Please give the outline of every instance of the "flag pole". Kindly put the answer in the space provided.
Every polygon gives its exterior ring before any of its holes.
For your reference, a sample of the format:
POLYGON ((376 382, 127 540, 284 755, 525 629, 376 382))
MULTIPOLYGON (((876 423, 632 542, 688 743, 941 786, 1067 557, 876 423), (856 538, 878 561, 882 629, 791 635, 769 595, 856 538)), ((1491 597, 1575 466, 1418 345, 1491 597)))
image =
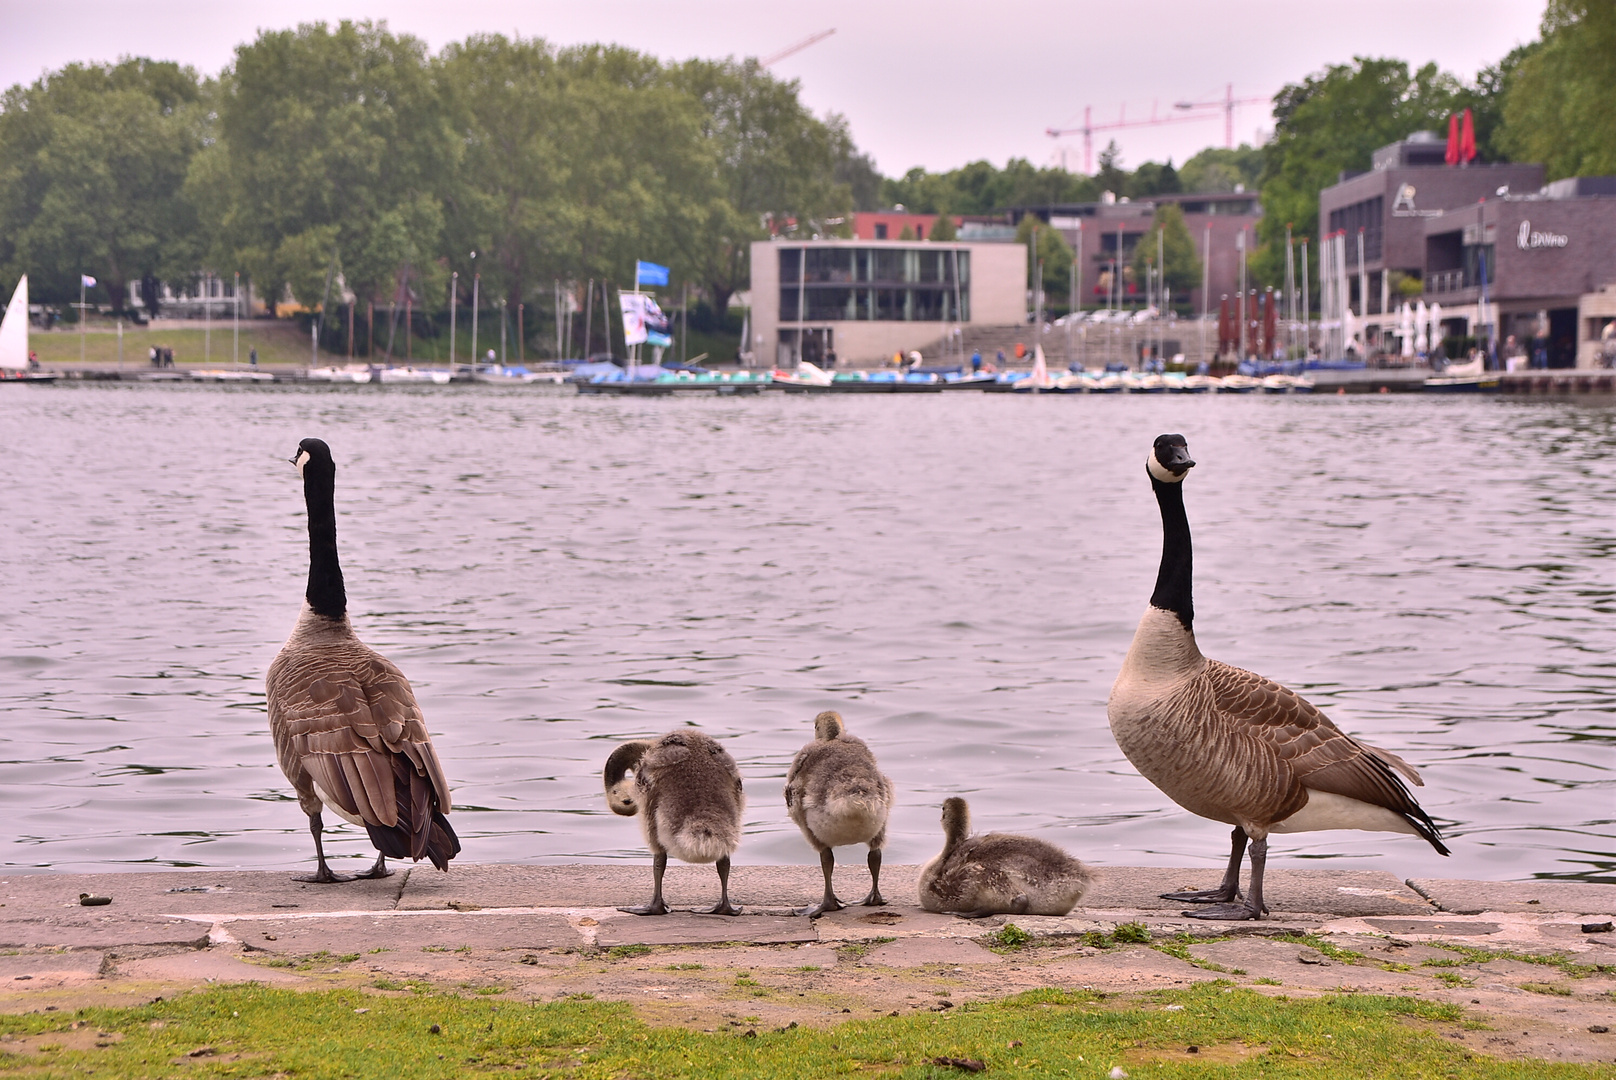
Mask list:
POLYGON ((87 321, 86 316, 85 289, 86 289, 85 276, 81 271, 81 296, 80 305, 81 347, 81 365, 85 362, 86 330, 87 321))

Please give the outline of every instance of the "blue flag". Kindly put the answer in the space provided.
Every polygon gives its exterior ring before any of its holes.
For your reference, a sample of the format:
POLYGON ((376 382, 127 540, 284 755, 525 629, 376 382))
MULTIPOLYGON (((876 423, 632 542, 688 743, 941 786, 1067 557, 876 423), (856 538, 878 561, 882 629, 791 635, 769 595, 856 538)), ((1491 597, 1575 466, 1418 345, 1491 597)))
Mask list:
POLYGON ((636 276, 638 284, 665 286, 669 285, 669 267, 641 260, 637 261, 636 276))

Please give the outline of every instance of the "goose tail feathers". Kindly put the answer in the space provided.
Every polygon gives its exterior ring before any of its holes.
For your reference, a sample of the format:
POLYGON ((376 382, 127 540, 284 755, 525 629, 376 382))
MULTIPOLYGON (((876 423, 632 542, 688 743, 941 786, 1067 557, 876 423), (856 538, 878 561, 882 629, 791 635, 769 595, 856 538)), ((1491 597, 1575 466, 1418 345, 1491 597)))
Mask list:
POLYGON ((429 779, 418 772, 408 757, 402 753, 395 753, 392 758, 397 825, 389 826, 366 823, 366 829, 377 851, 390 858, 416 860, 428 858, 438 870, 447 871, 449 862, 462 850, 458 837, 437 804, 434 787, 429 779))

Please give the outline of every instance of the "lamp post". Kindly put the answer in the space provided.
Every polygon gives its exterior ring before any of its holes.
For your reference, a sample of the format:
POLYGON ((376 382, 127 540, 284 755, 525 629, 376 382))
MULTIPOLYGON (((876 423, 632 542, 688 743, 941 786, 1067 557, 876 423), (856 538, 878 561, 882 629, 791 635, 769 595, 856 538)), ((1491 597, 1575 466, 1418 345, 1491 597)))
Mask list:
POLYGON ((452 272, 450 296, 451 304, 451 329, 449 363, 451 374, 454 369, 456 349, 456 328, 457 294, 458 272, 452 272))
POLYGON ((470 355, 472 370, 475 371, 478 361, 478 316, 480 277, 475 271, 475 260, 478 254, 473 250, 470 254, 474 285, 472 319, 472 334, 470 355))

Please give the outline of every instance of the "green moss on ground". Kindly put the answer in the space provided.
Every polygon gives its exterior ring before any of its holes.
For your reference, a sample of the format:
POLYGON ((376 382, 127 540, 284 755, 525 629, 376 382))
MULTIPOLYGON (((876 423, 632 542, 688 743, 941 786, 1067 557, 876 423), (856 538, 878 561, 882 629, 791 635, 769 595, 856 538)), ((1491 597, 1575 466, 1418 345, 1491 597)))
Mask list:
POLYGON ((239 985, 197 992, 142 1007, 0 1017, 0 1077, 264 1077, 438 1078, 489 1073, 513 1077, 619 1078, 703 1077, 768 1078, 868 1075, 914 1078, 959 1074, 931 1063, 936 1058, 975 1059, 997 1074, 1100 1077, 1119 1064, 1139 1077, 1418 1078, 1614 1077, 1616 1068, 1477 1058, 1443 1034, 1464 1024, 1459 1008, 1410 999, 1358 994, 1299 1000, 1268 997, 1248 990, 1206 985, 1124 999, 1050 989, 938 1013, 849 1021, 831 1030, 745 1028, 718 1035, 641 1024, 627 1005, 573 998, 535 1005, 443 994, 390 997, 353 991, 302 992, 239 985))

